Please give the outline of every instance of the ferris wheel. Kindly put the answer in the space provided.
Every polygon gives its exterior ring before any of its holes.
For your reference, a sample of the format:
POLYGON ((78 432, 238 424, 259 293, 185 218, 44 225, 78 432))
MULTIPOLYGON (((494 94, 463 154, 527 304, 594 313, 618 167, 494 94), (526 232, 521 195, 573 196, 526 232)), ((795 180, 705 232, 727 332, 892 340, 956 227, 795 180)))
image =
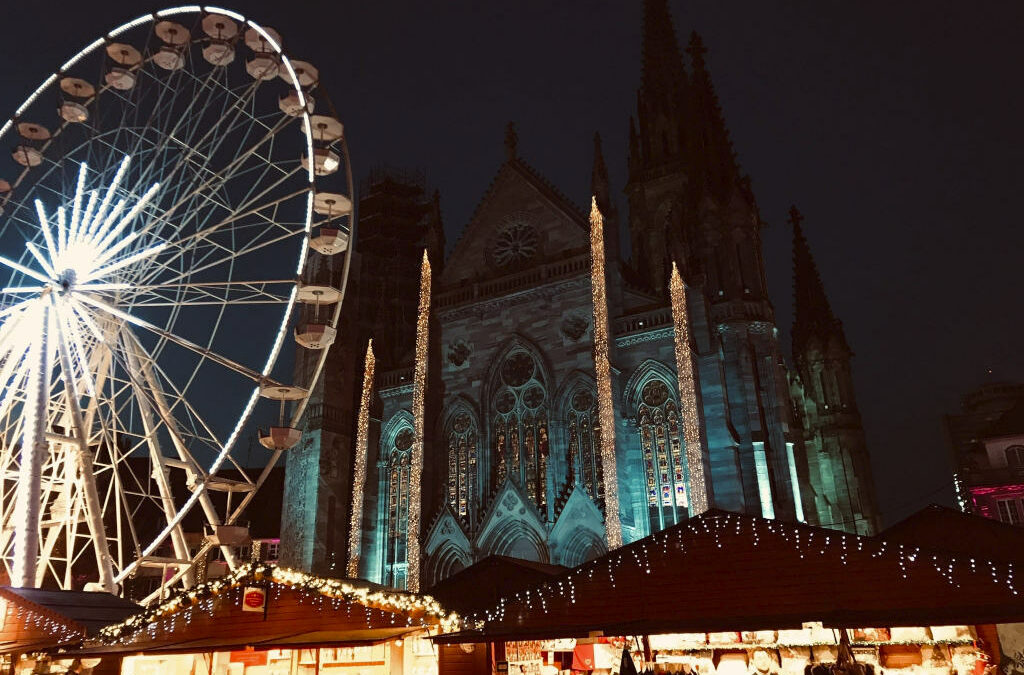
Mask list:
POLYGON ((300 420, 336 332, 351 254, 353 184, 343 127, 321 87, 316 66, 286 56, 279 34, 227 9, 192 6, 163 10, 128 22, 88 45, 43 82, 0 131, 0 194, 0 518, 0 558, 14 586, 100 589, 118 593, 130 579, 153 575, 166 584, 193 585, 208 554, 218 552, 232 568, 246 536, 242 514, 280 456, 301 439, 300 420), (293 339, 299 346, 302 368, 278 357, 293 339), (254 451, 247 435, 259 437, 254 451))

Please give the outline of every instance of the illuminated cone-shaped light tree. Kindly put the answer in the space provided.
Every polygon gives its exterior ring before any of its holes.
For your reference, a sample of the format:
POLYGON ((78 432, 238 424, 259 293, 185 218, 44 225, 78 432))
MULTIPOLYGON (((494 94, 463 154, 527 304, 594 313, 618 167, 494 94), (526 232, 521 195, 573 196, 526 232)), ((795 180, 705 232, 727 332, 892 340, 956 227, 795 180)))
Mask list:
POLYGON ((407 541, 407 590, 417 593, 420 589, 420 547, 419 540, 421 520, 421 493, 425 424, 425 392, 427 381, 428 344, 431 297, 431 267, 427 251, 424 250, 421 271, 420 293, 416 331, 415 364, 413 391, 414 441, 411 456, 407 541))
POLYGON ((609 351, 608 309, 606 287, 604 233, 604 219, 593 197, 590 218, 591 272, 594 325, 594 339, 593 354, 595 364, 600 435, 600 451, 604 483, 606 540, 609 550, 620 547, 623 543, 619 510, 617 470, 615 443, 615 422, 612 398, 609 351))
POLYGON ((670 292, 674 330, 674 345, 677 370, 683 432, 689 481, 689 507, 691 518, 708 510, 709 502, 703 460, 704 439, 696 388, 696 369, 691 344, 685 286, 677 267, 673 261, 670 283, 670 292))
POLYGON ((363 503, 366 478, 366 462, 368 450, 368 435, 369 419, 375 373, 375 359, 371 338, 367 345, 364 366, 364 375, 358 415, 351 517, 349 537, 349 550, 347 576, 351 578, 358 578, 361 550, 363 503))

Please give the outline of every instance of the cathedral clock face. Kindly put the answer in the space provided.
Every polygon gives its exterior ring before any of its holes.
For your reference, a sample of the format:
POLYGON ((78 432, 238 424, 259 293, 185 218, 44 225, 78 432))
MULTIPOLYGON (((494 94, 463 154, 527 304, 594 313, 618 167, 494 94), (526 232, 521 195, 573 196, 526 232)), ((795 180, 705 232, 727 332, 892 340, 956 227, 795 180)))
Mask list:
POLYGON ((507 219, 496 236, 491 247, 490 255, 494 263, 500 267, 506 267, 523 264, 533 258, 537 251, 540 237, 536 229, 522 218, 516 217, 507 219))

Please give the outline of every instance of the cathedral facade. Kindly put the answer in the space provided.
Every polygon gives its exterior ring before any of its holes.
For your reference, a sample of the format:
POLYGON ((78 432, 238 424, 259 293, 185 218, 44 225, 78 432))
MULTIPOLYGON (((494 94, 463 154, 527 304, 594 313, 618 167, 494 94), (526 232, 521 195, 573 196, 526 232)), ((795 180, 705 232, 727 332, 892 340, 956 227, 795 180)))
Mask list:
POLYGON ((606 520, 617 518, 626 544, 692 516, 667 277, 674 261, 684 277, 705 442, 702 449, 710 503, 718 508, 872 534, 877 524, 870 467, 852 384, 850 349, 828 303, 795 208, 793 212, 795 319, 791 359, 782 350, 766 285, 758 207, 734 156, 698 36, 692 39, 683 59, 665 0, 646 0, 644 10, 643 72, 629 136, 628 216, 619 219, 599 141, 596 137, 591 189, 604 216, 618 513, 607 513, 600 442, 595 377, 589 222, 581 206, 590 196, 566 197, 520 155, 514 127, 506 130, 505 159, 447 258, 438 202, 417 177, 382 170, 362 186, 360 231, 348 296, 350 308, 307 419, 304 440, 288 457, 281 562, 321 572, 344 569, 356 453, 365 453, 359 576, 391 586, 405 587, 409 555, 420 555, 423 589, 491 554, 572 567, 606 551, 606 520), (421 499, 421 551, 406 550, 415 427, 411 408, 419 259, 425 248, 434 266, 421 499), (378 363, 367 448, 356 448, 355 417, 367 340, 372 337, 378 363), (628 228, 632 256, 626 261, 618 246, 621 228, 628 228))

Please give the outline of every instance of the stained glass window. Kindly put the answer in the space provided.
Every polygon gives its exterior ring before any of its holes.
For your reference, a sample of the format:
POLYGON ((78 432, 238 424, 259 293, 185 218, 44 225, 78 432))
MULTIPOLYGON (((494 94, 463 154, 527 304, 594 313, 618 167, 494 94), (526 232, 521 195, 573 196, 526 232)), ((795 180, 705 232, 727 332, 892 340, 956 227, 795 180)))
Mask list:
POLYGON ((602 470, 600 456, 600 431, 597 424, 598 419, 594 394, 589 389, 581 388, 575 391, 570 400, 570 409, 568 413, 568 451, 567 455, 569 478, 573 484, 579 483, 592 498, 597 500, 603 497, 603 485, 601 475, 602 470))
POLYGON ((492 469, 493 487, 498 487, 507 477, 524 488, 528 496, 543 513, 547 503, 548 436, 546 405, 547 397, 543 375, 534 357, 526 351, 514 351, 504 359, 499 370, 501 385, 492 402, 494 418, 492 469))
POLYGON ((448 433, 448 500, 453 511, 461 518, 468 519, 470 515, 470 504, 473 498, 476 478, 477 444, 477 433, 475 425, 469 414, 465 412, 459 412, 452 418, 448 433))
POLYGON ((666 384, 660 380, 650 380, 641 391, 641 401, 637 414, 637 423, 646 478, 646 488, 648 504, 650 508, 652 529, 660 529, 685 518, 688 504, 684 466, 684 447, 680 425, 678 406, 666 384))
POLYGON ((414 438, 412 429, 404 428, 395 435, 392 448, 388 454, 386 469, 388 478, 386 511, 387 525, 387 545, 386 556, 388 583, 400 587, 404 585, 404 566, 406 562, 406 542, 409 502, 410 471, 411 449, 414 438))

